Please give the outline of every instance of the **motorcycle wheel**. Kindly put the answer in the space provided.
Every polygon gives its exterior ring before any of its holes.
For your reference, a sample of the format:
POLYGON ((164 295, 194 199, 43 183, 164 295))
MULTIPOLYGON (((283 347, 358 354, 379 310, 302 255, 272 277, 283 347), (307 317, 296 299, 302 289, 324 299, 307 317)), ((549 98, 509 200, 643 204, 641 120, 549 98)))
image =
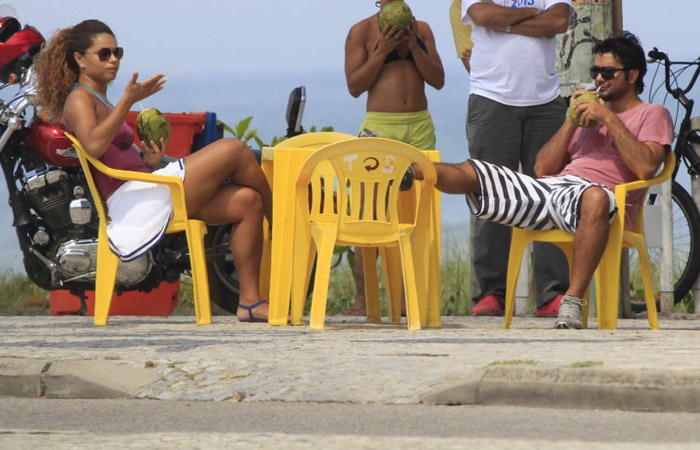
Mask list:
POLYGON ((207 268, 211 301, 223 309, 231 313, 236 313, 239 299, 240 287, 238 275, 233 256, 230 250, 230 240, 231 224, 226 225, 209 226, 205 241, 205 245, 207 257, 207 268))

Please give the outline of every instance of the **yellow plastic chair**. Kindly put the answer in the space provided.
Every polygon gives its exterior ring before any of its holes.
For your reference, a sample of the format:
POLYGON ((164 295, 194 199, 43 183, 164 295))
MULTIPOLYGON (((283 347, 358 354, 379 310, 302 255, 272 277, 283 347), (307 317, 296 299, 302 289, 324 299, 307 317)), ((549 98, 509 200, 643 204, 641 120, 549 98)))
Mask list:
POLYGON ((291 147, 298 148, 317 149, 326 145, 337 142, 354 139, 358 137, 349 134, 337 132, 314 132, 312 133, 304 133, 284 140, 275 145, 275 147, 291 147))
MULTIPOLYGON (((615 194, 618 210, 611 226, 607 245, 594 275, 595 282, 598 329, 616 329, 618 316, 621 252, 623 248, 635 247, 638 252, 642 273, 649 325, 651 329, 659 329, 644 229, 643 213, 644 203, 640 204, 633 221, 632 229, 625 229, 625 209, 626 199, 629 192, 642 189, 646 190, 652 185, 659 184, 669 179, 675 166, 675 156, 671 151, 665 159, 663 169, 657 176, 648 180, 641 180, 618 185, 615 189, 615 194)), ((540 231, 513 228, 507 275, 504 328, 510 327, 515 305, 515 292, 522 256, 528 244, 533 241, 550 242, 561 248, 567 256, 570 269, 573 253, 573 235, 560 230, 540 231)), ((587 328, 588 310, 588 301, 583 309, 583 326, 587 328)))
MULTIPOLYGON (((334 143, 321 148, 309 156, 301 169, 296 186, 296 212, 293 266, 292 305, 298 305, 304 301, 306 273, 303 269, 309 266, 309 247, 313 237, 318 253, 310 322, 311 329, 323 329, 327 295, 334 245, 349 245, 363 247, 396 247, 400 249, 406 304, 407 325, 410 330, 421 329, 421 310, 419 297, 428 295, 428 239, 430 224, 429 214, 436 177, 434 166, 422 152, 407 144, 387 139, 375 138, 364 138, 334 143), (416 162, 424 171, 424 180, 415 191, 416 202, 415 214, 407 221, 401 222, 399 212, 399 185, 404 174, 411 162, 416 162), (414 255, 414 248, 419 249, 421 254, 414 255)), ((376 278, 366 281, 376 285, 376 278)))
POLYGON ((98 160, 88 155, 78 140, 70 134, 64 133, 73 143, 76 150, 98 212, 99 219, 94 319, 95 326, 106 325, 109 314, 119 262, 119 258, 109 249, 107 233, 107 215, 90 171, 90 164, 99 171, 113 178, 130 181, 140 181, 167 185, 171 190, 173 213, 166 233, 185 231, 189 249, 193 284, 196 322, 201 325, 211 323, 211 310, 208 280, 204 246, 204 236, 207 231, 205 222, 188 218, 187 214, 183 184, 181 179, 177 177, 114 169, 108 167, 98 160))
MULTIPOLYGON (((261 292, 269 298, 269 325, 287 325, 290 310, 291 276, 288 266, 293 246, 293 226, 294 198, 293 191, 299 171, 308 155, 317 149, 328 144, 357 138, 356 136, 335 132, 319 132, 302 134, 285 140, 277 144, 273 148, 267 147, 262 148, 262 168, 272 188, 274 202, 272 235, 267 231, 271 228, 266 220, 264 224, 263 256, 261 267, 261 292)), ((304 309, 302 304, 302 310, 298 315, 300 324, 304 309)), ((312 258, 309 264, 314 264, 312 258)))

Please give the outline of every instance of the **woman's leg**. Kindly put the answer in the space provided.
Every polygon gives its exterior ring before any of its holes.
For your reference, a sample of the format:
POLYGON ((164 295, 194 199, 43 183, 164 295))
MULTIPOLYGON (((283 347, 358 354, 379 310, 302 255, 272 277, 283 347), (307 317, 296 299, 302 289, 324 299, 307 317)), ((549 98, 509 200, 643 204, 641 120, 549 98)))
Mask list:
POLYGON ((237 139, 225 138, 212 143, 199 151, 186 157, 186 175, 184 183, 187 208, 190 216, 194 216, 200 209, 210 201, 226 179, 230 179, 232 184, 253 189, 262 197, 264 212, 267 218, 271 221, 272 205, 272 193, 264 174, 251 151, 244 143, 237 139))
MULTIPOLYGON (((262 231, 263 201, 258 192, 250 188, 228 184, 223 184, 205 204, 192 216, 211 224, 232 223, 231 238, 230 243, 240 281, 240 290, 239 305, 253 305, 261 300, 259 289, 259 277, 262 248, 262 231)), ((253 310, 254 317, 262 319, 267 319, 268 304, 261 304, 253 310)), ((244 319, 249 318, 249 312, 239 307, 238 317, 244 319)))

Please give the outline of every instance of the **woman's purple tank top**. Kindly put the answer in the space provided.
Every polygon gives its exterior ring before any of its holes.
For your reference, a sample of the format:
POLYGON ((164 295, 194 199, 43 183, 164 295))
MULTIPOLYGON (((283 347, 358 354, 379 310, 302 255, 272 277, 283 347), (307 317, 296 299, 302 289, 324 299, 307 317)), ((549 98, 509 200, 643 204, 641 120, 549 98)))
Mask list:
MULTIPOLYGON (((129 126, 124 122, 119 131, 113 140, 102 155, 98 159, 110 168, 122 170, 126 170, 150 173, 153 170, 145 164, 140 155, 133 147, 134 135, 129 126)), ((90 165, 91 174, 102 199, 106 199, 122 185, 126 183, 126 181, 109 177, 90 165)), ((79 83, 75 83, 73 88, 83 87, 96 97, 105 107, 110 114, 113 109, 112 105, 99 94, 90 87, 79 83)))
MULTIPOLYGON (((134 140, 134 136, 132 131, 125 121, 122 125, 118 133, 102 155, 99 160, 109 167, 114 169, 127 170, 150 173, 153 170, 145 164, 140 155, 132 148, 134 140)), ((90 169, 97 188, 100 194, 102 199, 106 199, 126 181, 109 177, 91 166, 90 169)), ((111 108, 107 107, 110 113, 111 108)))

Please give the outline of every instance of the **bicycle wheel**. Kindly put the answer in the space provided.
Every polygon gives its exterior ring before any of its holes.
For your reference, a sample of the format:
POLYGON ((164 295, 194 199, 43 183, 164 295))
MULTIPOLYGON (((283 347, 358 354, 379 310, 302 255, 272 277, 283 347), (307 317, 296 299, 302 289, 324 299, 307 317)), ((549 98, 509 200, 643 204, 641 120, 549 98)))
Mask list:
MULTIPOLYGON (((673 259, 674 295, 674 302, 678 305, 692 287, 700 271, 700 248, 700 214, 690 194, 677 182, 673 180, 672 189, 673 259)), ((643 299, 643 284, 636 250, 630 248, 630 283, 632 302, 632 311, 641 313, 647 309, 643 299)), ((659 296, 659 280, 658 271, 661 259, 661 248, 649 247, 649 255, 655 296, 659 296)), ((661 196, 656 196, 651 204, 659 203, 661 196)), ((657 311, 660 307, 657 297, 657 311)))

